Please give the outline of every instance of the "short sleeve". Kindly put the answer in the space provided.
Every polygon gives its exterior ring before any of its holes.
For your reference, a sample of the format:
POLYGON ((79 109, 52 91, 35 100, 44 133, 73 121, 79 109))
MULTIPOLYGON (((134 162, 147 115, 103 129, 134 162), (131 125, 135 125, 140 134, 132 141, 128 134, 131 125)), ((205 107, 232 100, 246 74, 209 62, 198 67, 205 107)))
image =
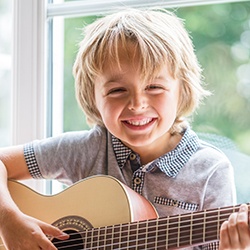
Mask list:
POLYGON ((28 167, 29 172, 32 177, 32 178, 39 179, 43 178, 43 177, 38 166, 38 164, 35 155, 33 145, 33 143, 29 143, 24 145, 24 155, 26 163, 28 167))

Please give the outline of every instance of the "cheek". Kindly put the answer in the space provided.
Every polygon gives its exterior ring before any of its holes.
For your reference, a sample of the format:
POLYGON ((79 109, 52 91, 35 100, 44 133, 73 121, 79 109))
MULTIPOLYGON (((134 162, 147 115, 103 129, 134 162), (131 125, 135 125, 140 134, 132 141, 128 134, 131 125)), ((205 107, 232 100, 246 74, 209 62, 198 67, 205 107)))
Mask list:
POLYGON ((172 106, 175 111, 176 115, 177 115, 178 112, 179 114, 179 110, 181 101, 182 98, 180 93, 181 93, 180 85, 178 84, 172 94, 171 97, 172 106))
POLYGON ((171 113, 176 113, 178 106, 178 95, 173 94, 169 94, 162 98, 159 98, 157 101, 158 111, 159 109, 161 113, 169 115, 171 113))
POLYGON ((95 94, 94 92, 95 102, 96 108, 98 109, 99 113, 102 113, 101 109, 103 105, 102 102, 103 104, 103 97, 100 90, 96 84, 95 86, 95 90, 94 88, 95 94))
POLYGON ((100 98, 97 102, 97 107, 100 114, 105 125, 109 124, 113 122, 118 115, 119 117, 119 106, 114 103, 109 101, 104 98, 100 98))

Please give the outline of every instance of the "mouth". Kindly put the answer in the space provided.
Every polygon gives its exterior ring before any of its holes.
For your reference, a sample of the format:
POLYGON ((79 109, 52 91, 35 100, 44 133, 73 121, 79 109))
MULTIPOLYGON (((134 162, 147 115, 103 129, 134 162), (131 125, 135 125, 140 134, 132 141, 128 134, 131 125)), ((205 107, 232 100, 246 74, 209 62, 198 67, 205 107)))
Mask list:
POLYGON ((140 130, 145 129, 149 127, 153 124, 156 119, 157 118, 142 118, 140 119, 136 118, 138 119, 134 119, 124 120, 123 122, 126 126, 127 127, 131 129, 133 129, 140 130))
POLYGON ((127 123, 134 126, 143 126, 149 124, 151 121, 152 123, 153 118, 144 118, 146 119, 134 120, 130 120, 124 121, 127 123))

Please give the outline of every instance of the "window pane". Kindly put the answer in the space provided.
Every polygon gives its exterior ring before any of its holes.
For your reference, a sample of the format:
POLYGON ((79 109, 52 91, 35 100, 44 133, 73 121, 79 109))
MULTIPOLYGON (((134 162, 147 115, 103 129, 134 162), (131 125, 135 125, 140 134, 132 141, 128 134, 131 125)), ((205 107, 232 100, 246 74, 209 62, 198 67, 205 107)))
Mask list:
POLYGON ((76 55, 78 44, 82 38, 82 32, 83 24, 85 25, 94 21, 96 17, 85 17, 83 18, 65 19, 65 45, 64 50, 65 56, 64 60, 65 64, 64 75, 64 131, 73 130, 85 129, 89 127, 88 126, 85 120, 85 118, 76 101, 75 97, 74 84, 74 80, 72 74, 72 69, 73 65, 76 55))
POLYGON ((11 96, 11 48, 12 26, 12 11, 11 13, 12 5, 11 7, 12 1, 6 0, 2 0, 0 3, 0 146, 10 145, 11 141, 11 102, 10 104, 11 96))
POLYGON ((206 100, 205 105, 201 106, 194 120, 194 127, 196 131, 207 132, 219 134, 232 139, 242 152, 250 154, 249 140, 250 140, 250 115, 246 115, 250 113, 250 49, 250 2, 234 3, 213 5, 178 9, 177 14, 186 20, 186 26, 191 32, 199 60, 204 69, 205 81, 209 90, 214 94, 206 100))

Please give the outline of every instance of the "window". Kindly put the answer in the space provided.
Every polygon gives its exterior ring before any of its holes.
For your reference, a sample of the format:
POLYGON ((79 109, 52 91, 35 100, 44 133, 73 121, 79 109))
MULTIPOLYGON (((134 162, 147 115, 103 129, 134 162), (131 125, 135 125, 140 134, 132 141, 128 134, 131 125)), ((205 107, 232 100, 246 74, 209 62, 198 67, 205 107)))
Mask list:
MULTIPOLYGON (((249 144, 250 134, 250 118, 248 114, 250 110, 250 84, 249 80, 250 56, 250 1, 220 1, 216 0, 204 1, 177 1, 152 1, 148 2, 140 1, 104 1, 75 1, 56 1, 45 4, 45 1, 33 0, 24 0, 26 4, 20 4, 15 0, 17 16, 23 30, 28 28, 32 31, 28 34, 17 33, 18 47, 16 51, 24 51, 23 56, 17 56, 16 63, 17 74, 15 86, 26 85, 17 93, 16 110, 16 114, 14 123, 19 125, 14 126, 15 142, 21 142, 52 135, 66 131, 83 129, 88 128, 83 115, 76 103, 74 93, 74 81, 72 75, 72 67, 77 49, 77 44, 81 39, 81 29, 84 24, 92 22, 101 13, 107 13, 121 6, 143 7, 141 5, 159 6, 173 10, 179 16, 185 19, 187 29, 191 32, 199 60, 204 69, 204 74, 208 89, 215 93, 201 107, 194 117, 193 128, 205 139, 215 143, 223 143, 237 149, 243 160, 243 166, 249 160, 250 150, 249 144), (28 106, 29 109, 24 120, 22 115, 28 106), (28 92, 30 98, 26 98, 28 92), (23 133, 24 129, 28 134, 23 133)), ((238 157, 231 160, 238 164, 238 157)))
POLYGON ((12 2, 7 0, 3 0, 0 4, 0 139, 0 146, 6 146, 11 144, 11 101, 10 103, 11 97, 11 55, 12 49, 11 45, 12 33, 12 2))

